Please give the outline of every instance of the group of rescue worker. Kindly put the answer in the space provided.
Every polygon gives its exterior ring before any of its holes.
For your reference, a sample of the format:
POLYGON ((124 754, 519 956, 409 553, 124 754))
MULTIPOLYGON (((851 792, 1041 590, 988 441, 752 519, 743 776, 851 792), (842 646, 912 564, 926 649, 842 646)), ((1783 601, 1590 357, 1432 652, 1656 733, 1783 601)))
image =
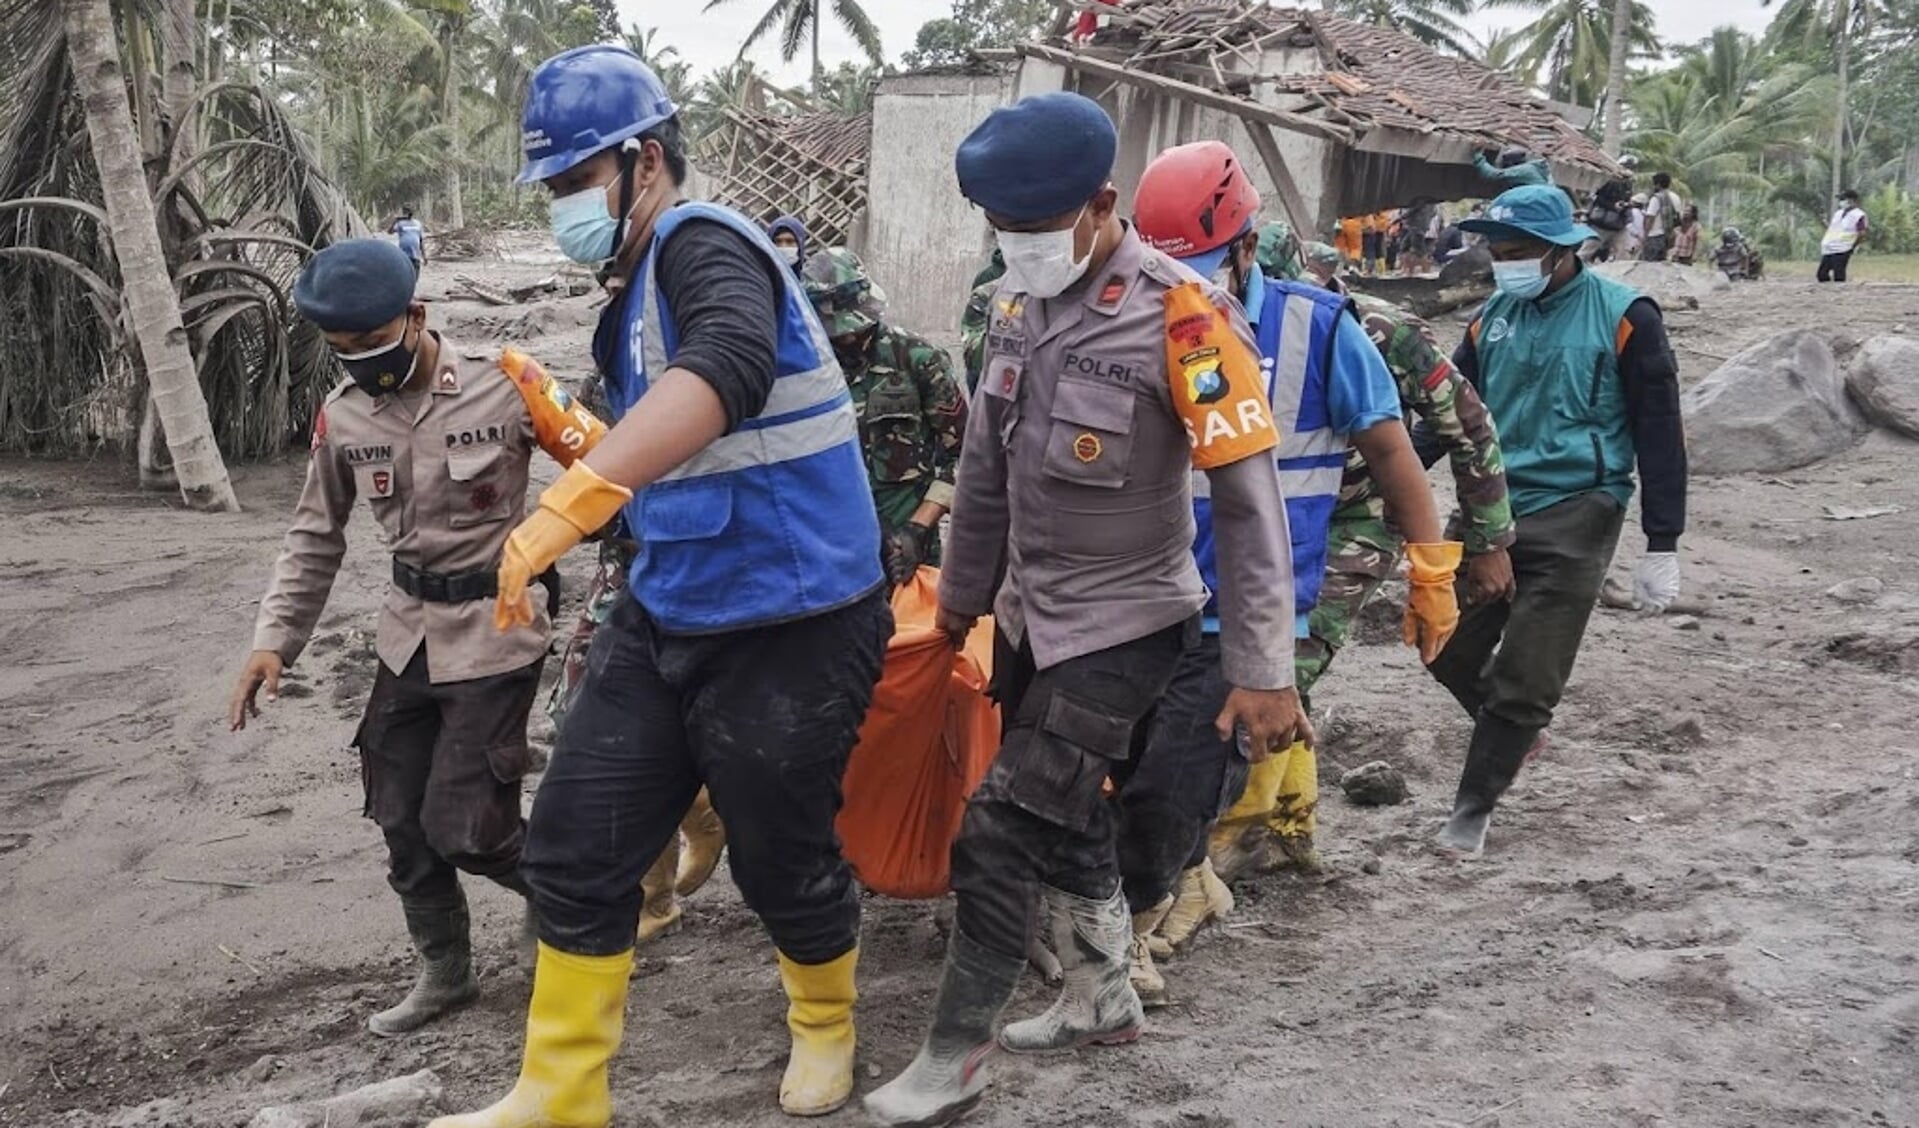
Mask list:
POLYGON ((364 497, 392 550, 392 580, 378 625, 379 671, 354 743, 420 972, 405 1000, 367 1020, 374 1034, 399 1035, 477 996, 462 869, 525 896, 533 975, 521 1074, 501 1101, 433 1128, 594 1128, 612 1120, 608 1067, 620 1044, 636 943, 664 933, 721 858, 775 945, 792 1043, 778 1102, 797 1117, 834 1112, 852 1097, 860 901, 834 830, 844 772, 892 634, 889 589, 938 564, 938 627, 959 643, 991 613, 1002 745, 967 806, 950 862, 956 912, 930 1026, 916 1056, 864 1104, 882 1125, 941 1125, 981 1099, 991 1050, 1036 1053, 1133 1041, 1168 990, 1158 964, 1232 907, 1227 881, 1258 866, 1313 865, 1317 781, 1308 698, 1373 593, 1406 562, 1405 638, 1475 723, 1443 849, 1479 853, 1496 803, 1543 740, 1619 536, 1638 467, 1648 545, 1634 588, 1650 611, 1676 599, 1686 477, 1672 353, 1651 300, 1584 269, 1574 251, 1589 235, 1556 189, 1514 188, 1472 223, 1493 249, 1498 288, 1450 361, 1425 325, 1384 303, 1345 295, 1321 246, 1274 239, 1241 159, 1219 141, 1177 146, 1150 163, 1121 216, 1113 119, 1077 93, 1037 94, 991 112, 955 153, 958 186, 996 232, 997 250, 968 301, 965 380, 943 351, 887 322, 884 295, 851 251, 813 248, 790 216, 768 231, 731 209, 684 198, 685 152, 674 104, 656 76, 629 50, 595 45, 549 58, 530 78, 519 180, 549 189, 555 242, 571 260, 601 266, 610 297, 592 344, 598 381, 575 399, 524 354, 477 358, 430 326, 407 255, 381 240, 339 242, 312 257, 293 294, 348 373, 315 420, 307 475, 229 711, 240 729, 310 639, 343 560, 352 503, 364 497), (601 560, 553 694, 556 746, 524 821, 527 728, 558 603, 556 562, 591 537, 601 560), (998 1026, 1043 921, 1063 975, 1058 998, 1043 1014, 998 1026), (1438 458, 1450 460, 1461 510, 1449 535, 1425 477, 1438 458), (533 447, 565 468, 525 512, 533 447))

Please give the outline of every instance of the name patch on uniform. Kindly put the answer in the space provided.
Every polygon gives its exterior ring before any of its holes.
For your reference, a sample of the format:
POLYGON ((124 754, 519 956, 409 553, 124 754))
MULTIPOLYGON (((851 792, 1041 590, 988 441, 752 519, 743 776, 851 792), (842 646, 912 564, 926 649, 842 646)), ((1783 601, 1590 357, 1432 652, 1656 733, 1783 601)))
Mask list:
POLYGON ((1113 384, 1130 385, 1139 377, 1136 366, 1112 359, 1097 357, 1068 350, 1062 364, 1065 370, 1092 377, 1113 384))
POLYGON ((454 431, 450 431, 445 434, 445 444, 448 449, 474 445, 502 443, 505 439, 505 429, 497 424, 454 431))
POLYGON ((349 464, 355 465, 380 462, 391 462, 394 456, 392 444, 373 444, 375 445, 347 446, 342 448, 342 452, 349 464))

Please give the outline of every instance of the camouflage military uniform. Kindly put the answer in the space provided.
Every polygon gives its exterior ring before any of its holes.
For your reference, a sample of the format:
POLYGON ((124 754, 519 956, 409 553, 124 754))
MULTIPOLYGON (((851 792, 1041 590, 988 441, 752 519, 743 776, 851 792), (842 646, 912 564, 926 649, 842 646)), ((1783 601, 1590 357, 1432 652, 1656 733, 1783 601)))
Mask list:
MULTIPOLYGON (((1377 298, 1355 297, 1364 326, 1395 377, 1403 407, 1426 422, 1433 435, 1445 444, 1457 489, 1467 554, 1480 554, 1512 544, 1515 534, 1500 450, 1492 419, 1475 391, 1454 369, 1424 322, 1377 298)), ((1330 524, 1327 573, 1309 623, 1311 636, 1296 643, 1296 682, 1304 696, 1351 637, 1352 627, 1365 603, 1395 568, 1404 541, 1386 520, 1384 500, 1364 459, 1353 450, 1346 461, 1341 492, 1330 524)))
POLYGON ((991 261, 975 276, 972 289, 960 323, 967 390, 969 394, 976 390, 985 361, 986 336, 993 297, 1005 272, 1004 260, 999 250, 995 249, 991 261))
MULTIPOLYGON (((885 295, 868 277, 860 260, 850 251, 835 249, 811 255, 802 271, 805 289, 833 343, 859 419, 859 433, 883 535, 903 529, 923 502, 950 509, 967 413, 966 396, 954 377, 949 354, 922 338, 883 323, 885 295)), ((939 555, 936 531, 927 536, 922 561, 937 565, 939 555)))

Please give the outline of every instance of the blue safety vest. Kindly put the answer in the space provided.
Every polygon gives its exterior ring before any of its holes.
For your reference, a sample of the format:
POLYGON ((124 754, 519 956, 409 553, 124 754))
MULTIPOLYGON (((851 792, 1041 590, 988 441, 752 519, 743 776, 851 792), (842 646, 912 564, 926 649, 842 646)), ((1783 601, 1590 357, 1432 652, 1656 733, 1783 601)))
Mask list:
POLYGON ((626 294, 603 315, 594 346, 614 413, 620 417, 647 392, 650 373, 664 373, 679 345, 679 332, 655 277, 659 249, 682 223, 695 218, 719 222, 738 232, 763 254, 781 285, 774 385, 762 409, 653 484, 638 490, 623 513, 640 546, 628 579, 633 593, 652 618, 671 633, 706 633, 735 630, 812 616, 854 602, 882 584, 880 534, 847 385, 822 326, 793 273, 758 227, 727 208, 691 201, 670 209, 656 220, 653 241, 626 294))
MULTIPOLYGON (((1333 431, 1328 398, 1338 319, 1349 314, 1349 299, 1314 286, 1265 278, 1265 289, 1255 304, 1256 334, 1280 443, 1276 451, 1291 540, 1296 632, 1302 635, 1323 583, 1330 521, 1342 483, 1348 436, 1333 431)), ((1210 484, 1203 473, 1195 471, 1193 485, 1196 525, 1195 558, 1210 593, 1218 590, 1216 552, 1211 517, 1210 484)), ((1204 614, 1208 630, 1217 630, 1217 594, 1211 595, 1204 614)))

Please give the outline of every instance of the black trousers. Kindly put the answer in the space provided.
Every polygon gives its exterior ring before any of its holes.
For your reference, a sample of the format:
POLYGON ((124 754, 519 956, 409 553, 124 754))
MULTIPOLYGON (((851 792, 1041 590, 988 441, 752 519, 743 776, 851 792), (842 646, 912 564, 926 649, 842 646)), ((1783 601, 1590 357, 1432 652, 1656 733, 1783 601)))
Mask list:
POLYGON ((400 675, 380 665, 355 742, 361 755, 366 815, 381 827, 389 849, 389 883, 404 901, 441 906, 459 901, 457 869, 516 885, 524 838, 520 787, 529 762, 526 730, 544 659, 504 674, 436 685, 428 679, 427 650, 423 643, 400 675))
POLYGON ((1184 652, 1198 642, 1200 619, 1192 619, 1132 641, 1037 670, 1029 648, 997 647, 995 681, 1005 729, 999 754, 970 801, 952 852, 952 884, 957 896, 957 925, 972 941, 1009 958, 1022 958, 1042 883, 1092 900, 1111 897, 1121 882, 1116 847, 1120 824, 1119 806, 1103 797, 1108 774, 1133 755, 1135 731, 1166 689, 1184 652))
POLYGON ((1251 766, 1233 740, 1221 740, 1214 725, 1230 691, 1222 670, 1218 635, 1206 635, 1182 654, 1166 689, 1135 735, 1136 756, 1114 772, 1119 821, 1118 860, 1129 909, 1136 914, 1150 909, 1173 891, 1181 872, 1204 861, 1209 826, 1234 803, 1245 786, 1251 766))
POLYGON ((641 903, 640 882, 704 784, 727 829, 729 863, 735 882, 781 952, 802 965, 829 962, 855 947, 858 937, 858 898, 833 825, 842 803, 841 778, 881 671, 893 617, 882 590, 846 607, 793 622, 710 635, 671 635, 660 630, 630 593, 623 595, 588 649, 585 678, 561 726, 553 760, 535 797, 523 869, 534 893, 542 940, 574 954, 611 955, 632 947, 641 903))
POLYGON ((1847 279, 1847 272, 1853 251, 1822 254, 1817 273, 1817 281, 1845 283, 1847 279))
POLYGON ((1594 491, 1517 519, 1517 538, 1509 550, 1517 589, 1512 602, 1496 601, 1464 610, 1458 630, 1429 669, 1475 719, 1486 712, 1511 726, 1534 730, 1546 728, 1571 676, 1584 633, 1618 543, 1624 510, 1610 494, 1594 491))

